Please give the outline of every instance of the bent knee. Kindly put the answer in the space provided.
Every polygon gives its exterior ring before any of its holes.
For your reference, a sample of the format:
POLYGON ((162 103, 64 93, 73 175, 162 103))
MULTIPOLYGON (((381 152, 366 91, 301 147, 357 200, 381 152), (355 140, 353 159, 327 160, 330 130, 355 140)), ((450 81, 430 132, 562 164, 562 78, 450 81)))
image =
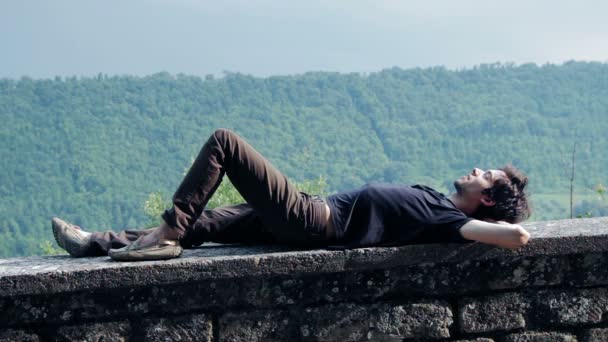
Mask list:
POLYGON ((213 136, 219 141, 224 141, 228 138, 233 136, 237 136, 237 134, 232 131, 228 129, 222 128, 218 128, 220 129, 217 129, 213 132, 213 136))

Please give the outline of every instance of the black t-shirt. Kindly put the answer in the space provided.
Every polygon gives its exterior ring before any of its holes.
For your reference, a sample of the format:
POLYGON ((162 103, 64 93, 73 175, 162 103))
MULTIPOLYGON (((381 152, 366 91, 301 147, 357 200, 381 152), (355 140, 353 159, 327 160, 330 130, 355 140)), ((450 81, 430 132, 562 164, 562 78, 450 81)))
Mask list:
POLYGON ((335 228, 339 244, 346 248, 352 248, 368 246, 383 246, 422 243, 445 242, 467 242, 471 241, 462 237, 459 231, 461 227, 472 219, 468 217, 461 211, 444 195, 428 187, 420 185, 409 186, 373 183, 356 190, 335 194, 328 197, 327 201, 332 213, 332 222, 335 228))

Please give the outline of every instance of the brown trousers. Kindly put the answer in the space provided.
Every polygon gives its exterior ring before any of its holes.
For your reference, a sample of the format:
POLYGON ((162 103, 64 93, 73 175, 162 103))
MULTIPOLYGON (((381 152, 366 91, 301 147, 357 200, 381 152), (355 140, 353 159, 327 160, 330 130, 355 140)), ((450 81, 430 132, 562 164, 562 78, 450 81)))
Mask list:
MULTIPOLYGON (((186 249, 206 242, 231 243, 284 243, 302 246, 318 246, 327 244, 325 231, 327 223, 325 217, 325 203, 322 198, 300 192, 267 160, 242 138, 229 130, 221 129, 215 131, 204 145, 173 197, 173 207, 163 212, 162 219, 179 233, 181 245, 186 249), (214 209, 204 209, 207 203, 220 184, 224 175, 228 177, 247 203, 214 209)), ((92 233, 93 254, 105 255, 110 248, 118 248, 128 245, 142 235, 149 233, 153 230, 127 230, 117 233, 111 231, 92 233)))

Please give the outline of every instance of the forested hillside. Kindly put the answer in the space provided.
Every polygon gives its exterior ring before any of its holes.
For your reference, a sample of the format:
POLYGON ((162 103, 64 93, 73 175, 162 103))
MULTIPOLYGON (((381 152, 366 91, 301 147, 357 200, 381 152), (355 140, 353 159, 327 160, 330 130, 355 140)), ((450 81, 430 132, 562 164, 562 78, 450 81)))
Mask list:
POLYGON ((429 184, 443 191, 450 190, 453 179, 475 167, 495 167, 511 162, 530 175, 536 210, 535 219, 566 218, 571 152, 577 140, 575 192, 580 200, 593 200, 593 187, 607 180, 608 152, 608 64, 571 62, 563 65, 485 65, 472 69, 453 71, 441 68, 403 70, 395 68, 365 75, 317 72, 300 75, 259 78, 230 72, 220 79, 161 73, 146 77, 100 75, 94 78, 75 78, 0 80, 0 134, 2 170, 0 174, 0 256, 25 255, 40 251, 40 241, 51 240, 50 217, 59 216, 88 228, 99 229, 142 226, 148 222, 142 206, 149 193, 159 190, 169 196, 203 143, 216 127, 231 128, 246 138, 292 179, 299 181, 325 176, 332 192, 374 181, 429 184))

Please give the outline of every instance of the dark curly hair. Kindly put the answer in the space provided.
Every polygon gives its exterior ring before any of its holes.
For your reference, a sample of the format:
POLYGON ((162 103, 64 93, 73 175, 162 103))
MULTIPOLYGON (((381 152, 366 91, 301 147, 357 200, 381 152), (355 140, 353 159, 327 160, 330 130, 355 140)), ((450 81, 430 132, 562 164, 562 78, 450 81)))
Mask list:
POLYGON ((482 194, 488 195, 496 204, 492 206, 481 205, 472 216, 478 219, 491 219, 499 221, 505 221, 513 224, 521 222, 529 218, 531 214, 531 208, 529 204, 528 196, 525 189, 528 183, 528 179, 526 175, 512 165, 507 165, 499 169, 505 172, 507 178, 501 178, 497 179, 492 187, 482 191, 482 194))

